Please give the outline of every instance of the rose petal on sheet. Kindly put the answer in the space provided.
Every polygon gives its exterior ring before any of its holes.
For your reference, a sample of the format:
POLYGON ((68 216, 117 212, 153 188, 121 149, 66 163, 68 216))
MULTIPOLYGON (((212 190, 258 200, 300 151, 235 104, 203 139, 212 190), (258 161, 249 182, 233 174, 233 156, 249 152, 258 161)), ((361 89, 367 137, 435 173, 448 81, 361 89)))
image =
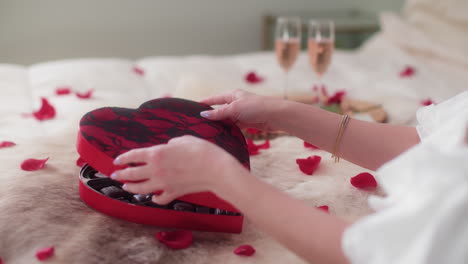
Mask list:
POLYGON ((81 93, 79 92, 75 92, 75 94, 78 98, 83 99, 89 99, 91 98, 94 91, 94 89, 90 89, 89 91, 81 93))
POLYGON ((325 85, 321 85, 320 90, 322 94, 322 96, 327 97, 329 97, 328 93, 327 88, 325 85))
POLYGON ((132 70, 133 70, 134 73, 138 75, 143 76, 145 75, 145 71, 141 68, 137 66, 133 66, 132 70))
POLYGON ((264 78, 261 77, 256 74, 255 72, 251 71, 246 74, 245 79, 246 82, 251 84, 255 84, 263 82, 264 78))
POLYGON ((415 73, 416 72, 414 68, 410 66, 406 66, 399 74, 401 78, 405 78, 412 77, 415 73))
POLYGON ((48 247, 40 249, 36 252, 36 257, 40 262, 44 261, 48 259, 54 255, 54 250, 55 252, 53 245, 52 247, 48 247))
POLYGON ((345 91, 336 91, 332 96, 327 99, 326 105, 334 104, 335 103, 339 104, 343 101, 342 100, 346 93, 345 91))
POLYGON ((0 144, 0 149, 3 148, 7 148, 12 147, 16 145, 14 142, 8 141, 1 141, 0 144))
POLYGON ((1 257, 0 258, 0 264, 3 264, 3 261, 1 257))
POLYGON ((41 100, 41 108, 37 111, 33 112, 32 114, 37 120, 42 121, 55 118, 56 113, 55 108, 52 106, 46 98, 42 97, 41 100))
POLYGON ((377 187, 377 183, 373 175, 367 172, 363 172, 355 176, 350 179, 350 183, 355 187, 359 189, 363 189, 370 190, 374 189, 377 187))
POLYGON ((309 143, 305 141, 304 142, 303 144, 305 148, 318 149, 320 149, 314 145, 309 143))
POLYGON ((193 235, 191 231, 183 230, 179 230, 175 231, 166 231, 156 232, 155 235, 156 239, 167 246, 168 247, 172 249, 184 249, 189 247, 193 242, 193 235))
POLYGON ((322 205, 324 206, 317 206, 316 208, 325 212, 329 213, 329 207, 326 205, 322 205))
POLYGON ((246 131, 246 133, 254 135, 262 133, 262 131, 258 129, 254 128, 247 128, 246 131))
POLYGON ((421 103, 421 105, 426 106, 433 104, 435 104, 430 98, 426 98, 428 99, 423 100, 419 103, 421 103))
POLYGON ((305 159, 296 159, 296 164, 298 164, 299 168, 303 173, 308 175, 312 175, 318 167, 320 163, 321 159, 321 157, 316 155, 312 156, 310 156, 305 159))
POLYGON ((252 256, 256 252, 254 248, 250 245, 246 244, 238 247, 233 251, 234 254, 242 256, 252 256))
POLYGON ((79 167, 81 167, 85 165, 86 163, 86 161, 80 157, 76 160, 76 165, 79 167))
POLYGON ((21 164, 21 169, 25 171, 34 171, 42 169, 46 166, 45 165, 49 158, 45 158, 47 159, 28 159, 24 160, 21 164))
POLYGON ((55 91, 55 94, 59 96, 66 95, 70 94, 71 92, 71 87, 67 86, 60 86, 62 87, 57 87, 55 91))

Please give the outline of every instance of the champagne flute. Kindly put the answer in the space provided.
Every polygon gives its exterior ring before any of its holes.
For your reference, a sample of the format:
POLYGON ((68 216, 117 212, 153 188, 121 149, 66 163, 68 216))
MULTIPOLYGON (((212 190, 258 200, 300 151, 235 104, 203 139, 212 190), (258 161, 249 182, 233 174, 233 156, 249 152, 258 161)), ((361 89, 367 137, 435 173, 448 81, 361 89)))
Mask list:
POLYGON ((332 56, 334 49, 334 39, 335 35, 334 28, 334 22, 330 20, 309 20, 308 37, 308 52, 310 63, 312 68, 315 72, 318 78, 318 82, 319 88, 324 88, 322 80, 323 76, 327 70, 331 62, 332 56))
POLYGON ((277 58, 280 66, 285 72, 285 81, 283 89, 283 98, 288 100, 288 95, 287 91, 288 85, 288 73, 291 68, 295 62, 299 53, 300 49, 301 37, 301 22, 300 18, 292 17, 281 17, 277 19, 275 37, 275 49, 277 58))

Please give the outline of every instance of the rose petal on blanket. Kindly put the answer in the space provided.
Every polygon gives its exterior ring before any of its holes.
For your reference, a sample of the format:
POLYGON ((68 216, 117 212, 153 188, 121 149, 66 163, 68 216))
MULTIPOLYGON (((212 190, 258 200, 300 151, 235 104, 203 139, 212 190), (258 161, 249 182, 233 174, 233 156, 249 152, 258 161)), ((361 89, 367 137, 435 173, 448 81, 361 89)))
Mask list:
POLYGON ((270 143, 269 140, 267 140, 262 144, 256 145, 253 141, 252 139, 247 139, 247 144, 249 153, 251 156, 260 154, 259 150, 262 149, 267 149, 270 147, 270 143))
POLYGON ((66 95, 70 94, 71 92, 71 87, 67 86, 60 86, 62 87, 57 87, 56 91, 55 89, 55 94, 59 96, 66 95))
POLYGON ((83 99, 89 99, 91 98, 94 91, 94 89, 90 89, 89 91, 82 93, 79 92, 75 92, 75 94, 78 98, 83 99))
POLYGON ((48 259, 54 255, 54 247, 52 246, 53 247, 48 247, 40 249, 36 252, 36 257, 40 262, 44 261, 48 259))
POLYGON ((133 66, 132 70, 133 70, 134 73, 138 75, 143 76, 145 75, 145 71, 141 68, 137 66, 133 66))
POLYGON ((410 66, 406 66, 399 74, 401 78, 406 78, 411 77, 415 74, 415 70, 414 68, 410 66))
POLYGON ((76 165, 79 167, 81 167, 85 165, 86 163, 86 161, 80 157, 76 160, 76 165))
POLYGON ((329 207, 326 205, 322 205, 324 206, 317 206, 316 208, 325 212, 329 213, 329 207))
POLYGON ((247 245, 242 245, 236 248, 233 252, 234 254, 242 256, 251 256, 255 253, 255 249, 250 245, 246 244, 247 245))
POLYGON ((2 148, 6 148, 15 146, 16 144, 14 142, 8 141, 1 141, 0 144, 0 149, 2 148))
POLYGON ((305 141, 304 142, 303 144, 305 148, 318 149, 320 149, 314 145, 309 143, 305 141))
POLYGON ((0 258, 0 264, 3 264, 3 261, 1 257, 0 258))
POLYGON ((263 131, 260 130, 255 128, 247 128, 246 131, 246 133, 254 135, 259 134, 263 131))
POLYGON ((426 98, 428 99, 423 100, 419 103, 421 103, 421 105, 426 106, 433 104, 435 104, 430 98, 426 98))
POLYGON ((245 77, 245 80, 246 82, 251 84, 255 84, 263 82, 264 78, 261 77, 256 74, 255 72, 251 71, 250 73, 249 71, 245 77))
POLYGON ((37 120, 42 121, 55 118, 56 113, 55 108, 52 106, 46 98, 42 97, 41 100, 42 104, 40 109, 32 114, 37 120))
POLYGON ((342 100, 346 93, 345 91, 336 91, 332 96, 327 99, 326 105, 334 104, 335 103, 340 104, 342 100))
POLYGON ((28 159, 24 160, 21 164, 21 169, 25 171, 34 171, 42 169, 46 166, 45 165, 49 158, 45 158, 47 159, 28 159))
POLYGON ((377 183, 373 175, 367 172, 363 172, 351 178, 350 181, 353 186, 359 189, 364 189, 369 190, 374 189, 377 187, 377 183))
POLYGON ((310 156, 305 159, 296 159, 296 164, 298 164, 299 168, 303 173, 308 175, 312 175, 319 165, 321 160, 321 157, 316 155, 312 156, 310 156))
POLYGON ((168 247, 172 249, 183 249, 189 247, 193 242, 193 235, 191 231, 182 230, 179 230, 175 231, 166 231, 156 232, 155 235, 156 239, 167 246, 168 247))

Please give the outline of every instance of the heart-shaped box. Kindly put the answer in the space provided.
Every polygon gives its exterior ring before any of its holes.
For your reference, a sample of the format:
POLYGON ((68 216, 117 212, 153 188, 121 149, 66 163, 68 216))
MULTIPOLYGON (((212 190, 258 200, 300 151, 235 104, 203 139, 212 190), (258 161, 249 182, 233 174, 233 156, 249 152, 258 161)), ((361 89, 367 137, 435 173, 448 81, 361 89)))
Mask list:
POLYGON ((132 149, 164 144, 172 138, 186 135, 190 135, 204 139, 216 144, 238 159, 245 167, 250 169, 249 155, 245 139, 240 129, 231 120, 213 121, 202 118, 199 112, 212 109, 210 106, 196 102, 175 98, 161 98, 146 102, 136 109, 109 107, 97 109, 86 114, 81 119, 77 142, 77 150, 83 160, 87 163, 80 172, 80 183, 79 190, 81 199, 89 206, 96 210, 111 216, 137 223, 166 227, 218 232, 240 233, 242 229, 243 217, 237 209, 211 192, 205 192, 189 194, 178 198, 167 206, 157 205, 151 202, 150 196, 134 195, 120 189, 122 184, 105 176, 120 168, 112 164, 113 160, 119 155, 132 149))

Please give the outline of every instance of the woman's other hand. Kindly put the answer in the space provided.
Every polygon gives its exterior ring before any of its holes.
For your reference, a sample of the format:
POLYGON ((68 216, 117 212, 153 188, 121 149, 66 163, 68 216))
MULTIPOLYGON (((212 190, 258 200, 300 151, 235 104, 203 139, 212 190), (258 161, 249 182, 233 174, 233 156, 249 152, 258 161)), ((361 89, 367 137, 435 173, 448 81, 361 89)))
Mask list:
POLYGON ((121 155, 114 160, 115 165, 123 165, 133 163, 140 163, 145 165, 128 168, 114 172, 110 177, 115 180, 126 182, 123 188, 129 192, 143 194, 163 192, 158 195, 153 195, 153 202, 160 204, 166 204, 178 197, 191 193, 206 191, 212 191, 216 193, 223 185, 230 181, 229 177, 233 175, 237 176, 245 174, 246 170, 235 158, 218 146, 208 141, 191 136, 184 136, 172 139, 167 144, 132 150, 121 155))
POLYGON ((201 101, 203 103, 210 105, 223 105, 216 109, 202 112, 201 115, 205 118, 212 120, 217 120, 230 119, 242 128, 255 128, 266 131, 272 130, 274 129, 271 123, 272 108, 279 105, 278 104, 281 100, 269 97, 260 96, 239 89, 227 93, 210 97, 201 101))

